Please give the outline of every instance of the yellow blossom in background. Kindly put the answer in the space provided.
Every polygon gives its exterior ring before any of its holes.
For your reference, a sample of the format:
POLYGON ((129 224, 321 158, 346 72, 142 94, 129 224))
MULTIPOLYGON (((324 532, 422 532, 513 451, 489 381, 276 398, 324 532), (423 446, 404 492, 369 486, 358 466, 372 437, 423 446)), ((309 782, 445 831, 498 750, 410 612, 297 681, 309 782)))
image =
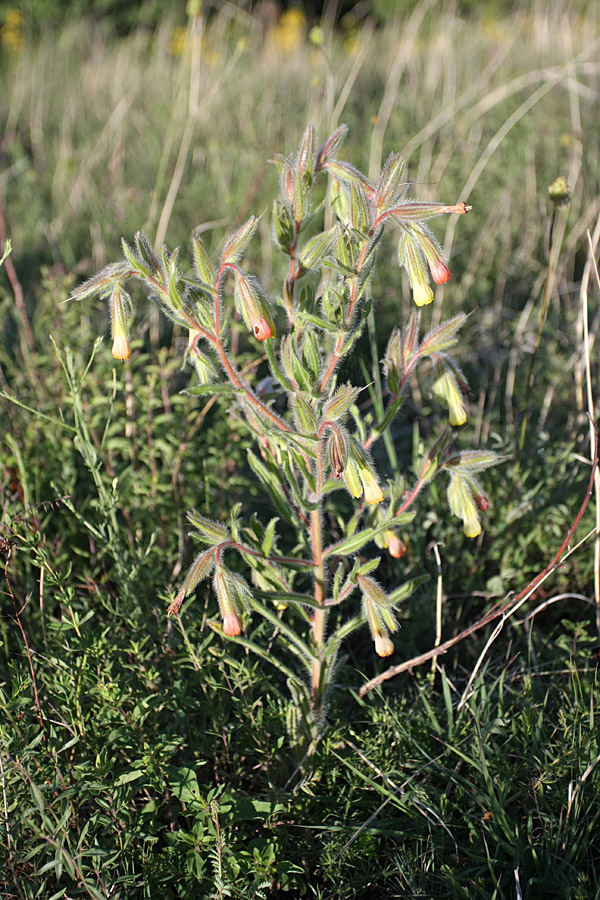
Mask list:
POLYGON ((221 55, 214 45, 212 45, 208 40, 203 40, 202 45, 202 56, 204 61, 209 67, 213 67, 219 64, 221 60, 221 55))
MULTIPOLYGON (((173 29, 168 46, 168 52, 173 56, 181 56, 186 52, 186 48, 188 44, 188 29, 184 26, 178 26, 173 29)), ((217 65, 221 60, 221 54, 205 35, 202 39, 201 47, 202 61, 210 67, 217 65)))
POLYGON ((178 56, 182 55, 185 49, 186 42, 187 28, 184 26, 176 26, 173 30, 168 47, 168 52, 173 56, 178 56))
POLYGON ((309 33, 309 40, 312 45, 316 47, 321 47, 324 43, 325 37, 324 32, 322 27, 318 26, 313 26, 309 33))
POLYGON ((0 29, 0 43, 2 48, 10 52, 17 53, 23 49, 25 45, 25 39, 23 34, 22 19, 20 11, 16 9, 9 9, 5 16, 4 23, 0 29))
POLYGON ((269 32, 269 37, 278 50, 286 52, 290 52, 298 48, 303 42, 305 37, 306 17, 302 9, 295 7, 282 13, 277 24, 269 32))

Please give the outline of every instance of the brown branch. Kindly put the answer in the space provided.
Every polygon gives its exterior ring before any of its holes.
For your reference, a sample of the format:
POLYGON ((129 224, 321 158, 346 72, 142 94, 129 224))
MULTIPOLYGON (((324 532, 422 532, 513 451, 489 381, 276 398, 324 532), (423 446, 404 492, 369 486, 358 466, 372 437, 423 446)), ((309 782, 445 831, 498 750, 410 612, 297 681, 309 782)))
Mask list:
POLYGON ((594 450, 590 478, 587 491, 575 520, 569 529, 560 547, 547 567, 530 582, 526 588, 503 603, 497 604, 475 623, 437 647, 396 666, 391 667, 362 686, 359 691, 360 697, 387 680, 405 671, 421 665, 444 654, 454 646, 469 636, 507 613, 519 604, 528 593, 532 593, 541 582, 553 571, 559 566, 563 554, 583 516, 593 492, 594 480, 595 473, 598 466, 598 437, 596 427, 590 416, 590 420, 594 433, 594 450))

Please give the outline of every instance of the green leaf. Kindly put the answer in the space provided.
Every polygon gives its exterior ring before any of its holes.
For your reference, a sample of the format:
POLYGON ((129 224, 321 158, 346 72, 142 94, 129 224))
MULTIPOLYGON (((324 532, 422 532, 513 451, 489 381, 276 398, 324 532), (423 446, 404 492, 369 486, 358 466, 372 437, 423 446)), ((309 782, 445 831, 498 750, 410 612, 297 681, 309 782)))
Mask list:
POLYGON ((284 493, 281 482, 275 473, 260 461, 251 450, 248 450, 248 460, 250 465, 254 472, 265 486, 272 500, 281 516, 288 522, 296 522, 296 515, 284 493))
MULTIPOLYGON (((187 767, 178 767, 169 765, 165 767, 172 792, 182 803, 198 803, 202 801, 199 785, 195 769, 187 767)), ((198 765, 204 765, 203 760, 198 765)))
POLYGON ((301 248, 299 253, 301 265, 305 269, 311 269, 318 268, 330 252, 337 233, 337 228, 333 228, 318 234, 309 240, 304 247, 301 248))
POLYGON ((349 382, 340 386, 330 398, 323 404, 323 420, 336 422, 346 414, 360 393, 361 389, 353 387, 349 382))
POLYGON ((267 557, 270 555, 273 545, 276 526, 280 518, 276 517, 273 517, 269 522, 267 526, 262 544, 262 552, 263 556, 267 557))
POLYGON ((467 319, 467 315, 463 313, 459 313, 458 315, 442 323, 438 326, 427 333, 423 339, 419 351, 423 355, 428 355, 443 352, 456 345, 458 338, 458 332, 467 319))
POLYGON ((150 270, 136 257, 131 248, 123 238, 121 244, 122 250, 125 257, 132 267, 141 277, 146 278, 150 277, 150 270))
POLYGON ((194 269, 200 281, 210 288, 215 288, 216 276, 213 264, 206 250, 200 235, 195 234, 192 243, 194 259, 194 269))
POLYGON ((397 152, 392 152, 388 157, 383 167, 378 185, 377 184, 375 195, 375 205, 380 213, 392 208, 400 199, 403 195, 406 188, 402 182, 402 178, 405 168, 405 161, 397 152))
POLYGON ((317 430, 317 420, 313 410, 305 395, 301 392, 297 392, 293 397, 293 407, 297 425, 301 432, 308 435, 315 435, 317 430))
POLYGON ((361 236, 364 240, 368 234, 373 223, 371 207, 365 190, 362 184, 357 181, 351 181, 347 186, 350 204, 350 224, 361 236))
POLYGON ((242 256, 248 245, 253 237, 258 225, 258 219, 252 215, 244 225, 228 238, 224 246, 222 257, 222 264, 227 263, 231 264, 237 262, 242 256))
POLYGON ((232 385, 225 383, 216 384, 196 385, 181 392, 182 394, 196 396, 224 395, 240 394, 244 393, 243 389, 237 388, 232 385))
POLYGON ((130 783, 137 780, 142 777, 146 776, 145 770, 138 769, 130 772, 123 773, 114 783, 115 787, 130 783))
POLYGON ((478 450, 469 450, 463 451, 445 461, 444 468, 461 469, 467 474, 482 471, 488 468, 499 464, 508 458, 492 451, 478 450))
POLYGON ((309 323, 325 332, 334 334, 337 333, 337 327, 332 323, 314 314, 301 311, 296 312, 296 318, 302 321, 309 323))
POLYGON ((350 555, 357 552, 377 535, 393 526, 396 527, 411 522, 415 515, 414 511, 394 517, 382 523, 375 527, 365 529, 327 548, 323 553, 324 557, 335 555, 350 555))
POLYGON ((430 580, 430 575, 421 575, 405 583, 388 594, 388 600, 391 605, 395 605, 408 598, 416 589, 416 588, 430 580))
POLYGON ((293 604, 320 610, 322 607, 309 595, 298 593, 283 591, 265 591, 254 589, 254 595, 268 601, 279 604, 293 604))

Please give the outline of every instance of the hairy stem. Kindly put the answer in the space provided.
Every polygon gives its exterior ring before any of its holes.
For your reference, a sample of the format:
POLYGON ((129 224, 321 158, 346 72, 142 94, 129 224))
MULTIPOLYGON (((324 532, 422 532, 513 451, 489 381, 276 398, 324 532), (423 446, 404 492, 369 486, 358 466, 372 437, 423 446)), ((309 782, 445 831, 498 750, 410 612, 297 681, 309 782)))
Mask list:
POLYGON ((325 566, 323 556, 323 541, 322 534, 321 509, 311 512, 310 527, 313 555, 313 560, 315 565, 314 578, 314 594, 316 603, 322 608, 314 612, 312 631, 316 657, 313 663, 312 676, 312 690, 313 706, 316 710, 320 709, 322 698, 322 689, 321 678, 323 661, 322 652, 324 644, 326 619, 325 602, 325 566))

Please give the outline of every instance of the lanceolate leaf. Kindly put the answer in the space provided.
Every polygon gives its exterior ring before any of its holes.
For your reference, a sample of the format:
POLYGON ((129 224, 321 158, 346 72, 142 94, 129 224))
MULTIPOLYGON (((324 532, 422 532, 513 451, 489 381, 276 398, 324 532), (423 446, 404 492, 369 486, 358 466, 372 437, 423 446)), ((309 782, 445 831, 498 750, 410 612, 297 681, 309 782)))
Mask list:
POLYGON ((463 313, 459 314, 443 323, 430 331, 426 334, 421 343, 420 352, 423 356, 446 351, 457 344, 459 331, 467 319, 467 315, 463 313))
POLYGON ((388 600, 391 605, 396 605, 409 597, 420 585, 425 583, 430 580, 429 575, 421 575, 405 583, 388 594, 388 600))
POLYGON ((396 527, 403 525, 411 521, 415 517, 415 512, 408 512, 395 517, 391 520, 372 528, 365 529, 327 548, 322 555, 325 557, 341 555, 351 555, 359 550, 375 537, 378 534, 390 528, 391 523, 396 527))
POLYGON ((223 250, 222 259, 222 263, 235 263, 241 258, 252 238, 258 225, 258 219, 252 215, 244 225, 227 239, 223 250))
POLYGON ((230 384, 222 383, 217 384, 208 384, 196 385, 182 392, 184 394, 197 396, 226 395, 239 394, 244 393, 243 389, 237 388, 230 384))

